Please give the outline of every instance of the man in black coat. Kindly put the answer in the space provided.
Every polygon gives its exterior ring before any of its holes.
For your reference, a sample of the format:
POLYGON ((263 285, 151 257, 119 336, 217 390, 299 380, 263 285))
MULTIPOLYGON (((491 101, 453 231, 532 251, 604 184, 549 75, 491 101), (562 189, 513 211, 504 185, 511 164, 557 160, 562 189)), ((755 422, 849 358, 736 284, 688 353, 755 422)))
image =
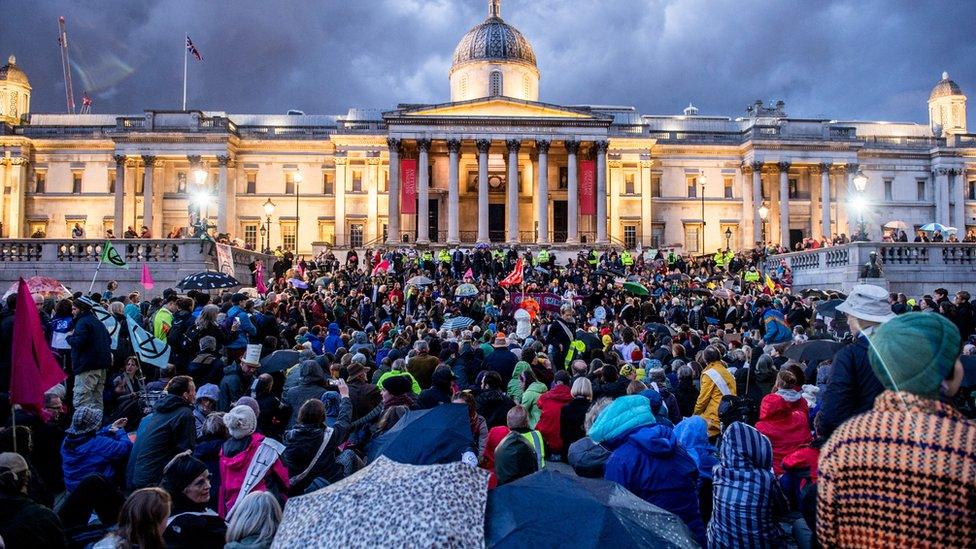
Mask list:
POLYGON ((960 331, 963 343, 973 334, 976 329, 976 310, 970 301, 971 297, 968 291, 958 291, 955 296, 954 303, 956 307, 956 316, 955 323, 960 331))
POLYGON ((73 404, 76 409, 82 406, 89 406, 100 410, 103 409, 103 393, 108 369, 112 363, 111 338, 103 323, 97 319, 91 309, 97 304, 87 297, 81 297, 73 301, 73 310, 75 322, 73 331, 68 334, 67 341, 71 348, 71 364, 74 377, 73 404))
POLYGON ((13 327, 17 296, 16 292, 6 297, 6 308, 0 312, 0 393, 7 393, 9 390, 12 362, 12 353, 13 327))
POLYGON ((352 402, 352 417, 354 421, 368 414, 382 402, 382 397, 380 391, 377 387, 366 380, 367 372, 365 361, 359 358, 364 356, 360 354, 355 357, 348 369, 347 381, 349 390, 349 397, 352 402))
POLYGON ((475 398, 477 413, 484 418, 489 429, 498 426, 506 425, 506 416, 509 410, 515 406, 515 402, 503 391, 503 380, 497 372, 487 371, 482 381, 480 389, 475 398))
POLYGON ((127 483, 130 490, 159 485, 164 466, 177 454, 195 448, 196 434, 193 407, 196 397, 196 390, 191 377, 183 375, 173 377, 166 385, 166 394, 154 405, 152 414, 144 418, 137 433, 136 440, 131 452, 127 468, 127 483))

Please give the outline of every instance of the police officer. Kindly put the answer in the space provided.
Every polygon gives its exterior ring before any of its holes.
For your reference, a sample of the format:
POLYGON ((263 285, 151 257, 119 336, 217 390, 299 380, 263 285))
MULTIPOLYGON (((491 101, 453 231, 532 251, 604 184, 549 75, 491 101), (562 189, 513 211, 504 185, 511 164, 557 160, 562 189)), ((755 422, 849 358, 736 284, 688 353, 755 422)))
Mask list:
POLYGON ((621 252, 620 259, 621 263, 625 270, 626 270, 633 266, 634 260, 632 256, 629 251, 625 249, 621 252))

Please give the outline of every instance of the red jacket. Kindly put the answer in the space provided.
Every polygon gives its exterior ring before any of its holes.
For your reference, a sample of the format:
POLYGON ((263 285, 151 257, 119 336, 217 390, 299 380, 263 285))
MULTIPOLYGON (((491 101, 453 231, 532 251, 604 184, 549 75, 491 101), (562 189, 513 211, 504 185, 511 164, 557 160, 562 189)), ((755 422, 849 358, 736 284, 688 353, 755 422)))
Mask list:
POLYGON ((760 417, 755 427, 770 440, 773 452, 773 470, 777 476, 783 473, 782 460, 799 448, 810 443, 812 439, 808 418, 809 411, 807 401, 795 391, 783 391, 785 397, 779 392, 766 395, 763 399, 760 406, 760 417))
POLYGON ((490 429, 488 435, 484 452, 484 458, 481 467, 489 471, 491 475, 489 480, 488 489, 494 489, 497 485, 497 477, 495 473, 495 450, 500 443, 510 432, 507 426, 497 426, 490 429))
POLYGON ((564 450, 560 430, 560 421, 562 407, 573 399, 569 386, 559 384, 538 397, 537 406, 541 411, 540 418, 536 425, 536 430, 540 432, 549 451, 553 453, 560 453, 564 450))
MULTIPOLYGON (((226 518, 227 513, 235 503, 245 479, 249 464, 265 437, 257 433, 253 433, 246 449, 230 457, 226 457, 222 448, 219 460, 219 469, 221 482, 218 497, 218 513, 222 518, 226 518)), ((252 491, 259 492, 267 490, 267 479, 269 475, 275 475, 283 486, 286 495, 289 485, 289 472, 279 456, 263 478, 252 491)))

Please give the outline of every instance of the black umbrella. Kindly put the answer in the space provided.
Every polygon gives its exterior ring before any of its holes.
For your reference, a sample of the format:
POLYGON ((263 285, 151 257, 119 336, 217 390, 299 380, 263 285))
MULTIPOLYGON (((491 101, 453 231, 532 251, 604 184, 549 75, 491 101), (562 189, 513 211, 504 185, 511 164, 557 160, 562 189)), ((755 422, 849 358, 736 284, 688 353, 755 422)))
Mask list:
POLYGON ((259 373, 272 373, 285 370, 297 364, 299 357, 299 351, 291 350, 276 350, 267 356, 261 359, 260 364, 259 373))
POLYGON ((418 465, 432 465, 459 461, 464 453, 473 449, 473 439, 468 409, 465 404, 444 404, 431 409, 408 412, 393 428, 372 441, 368 448, 368 463, 383 455, 399 463, 418 465))
POLYGON ((709 290, 704 288, 693 288, 688 291, 693 295, 696 295, 704 297, 711 297, 713 293, 709 290))
POLYGON ((225 273, 217 271, 206 271, 187 276, 176 286, 183 290, 209 290, 236 287, 242 285, 237 279, 225 273))
POLYGON ((839 314, 843 314, 835 310, 837 306, 845 301, 842 299, 832 299, 816 305, 817 314, 829 318, 833 318, 839 314))
POLYGON ((830 298, 825 291, 817 289, 806 289, 800 292, 801 296, 806 298, 815 297, 822 300, 826 300, 830 298))
POLYGON ((623 272, 611 269, 596 269, 593 273, 599 276, 610 277, 622 277, 626 275, 623 272))
POLYGON ((599 479, 588 479, 555 472, 546 469, 497 488, 489 493, 485 517, 485 543, 488 548, 559 547, 595 548, 698 547, 689 530, 680 518, 639 498, 617 483, 599 479), (571 527, 567 527, 567 517, 585 517, 585 520, 574 520, 571 527))
POLYGON ((791 345, 785 352, 785 356, 794 360, 812 363, 816 363, 825 360, 832 359, 839 350, 845 346, 842 343, 830 340, 812 340, 804 343, 791 345))
POLYGON ((652 332, 658 340, 667 337, 672 337, 676 334, 675 330, 664 324, 658 323, 649 323, 645 325, 645 329, 652 332))

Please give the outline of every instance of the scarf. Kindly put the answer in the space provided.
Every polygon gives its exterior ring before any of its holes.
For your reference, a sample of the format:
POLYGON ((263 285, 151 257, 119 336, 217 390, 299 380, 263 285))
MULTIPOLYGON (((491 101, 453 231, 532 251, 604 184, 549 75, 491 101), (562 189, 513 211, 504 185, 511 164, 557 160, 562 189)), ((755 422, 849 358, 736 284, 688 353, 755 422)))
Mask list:
POLYGON ((385 411, 394 406, 403 405, 412 409, 415 405, 414 399, 408 394, 395 396, 390 394, 386 399, 383 400, 383 410, 385 411))

